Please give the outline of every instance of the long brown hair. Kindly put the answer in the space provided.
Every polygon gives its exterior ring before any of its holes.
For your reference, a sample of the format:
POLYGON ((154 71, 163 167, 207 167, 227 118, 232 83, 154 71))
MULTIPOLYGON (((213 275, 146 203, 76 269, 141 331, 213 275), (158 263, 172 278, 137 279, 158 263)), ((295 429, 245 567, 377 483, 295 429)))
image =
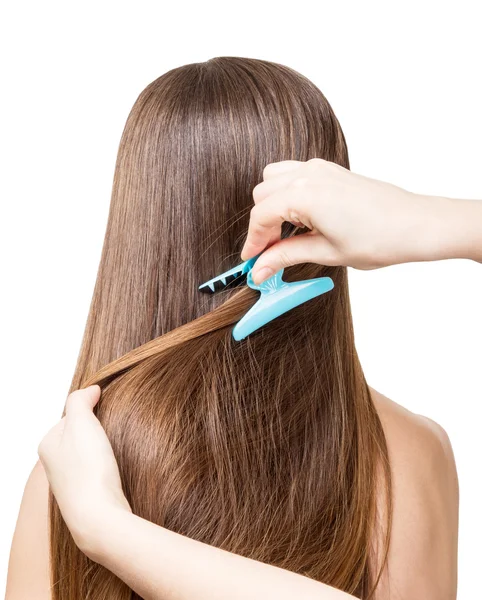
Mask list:
MULTIPOLYGON (((223 57, 171 70, 150 84, 140 95, 129 115, 120 144, 104 246, 85 333, 70 391, 98 382, 103 391, 96 413, 106 431, 117 458, 125 493, 134 513, 171 530, 217 547, 309 576, 363 598, 369 597, 375 586, 386 555, 389 528, 377 522, 377 498, 381 473, 390 506, 390 478, 385 437, 356 355, 345 268, 304 264, 286 270, 286 280, 324 276, 334 279, 334 290, 285 314, 241 342, 232 341, 232 327, 255 302, 259 294, 244 286, 207 295, 198 292, 198 285, 240 262, 239 254, 247 230, 253 190, 266 164, 286 159, 308 160, 317 156, 350 167, 344 136, 330 105, 317 87, 299 73, 279 64, 254 59, 223 57), (382 552, 374 550, 374 540, 381 538, 382 552)), ((51 570, 54 600, 132 599, 140 597, 107 570, 87 559, 76 547, 51 496, 51 570)), ((287 224, 282 235, 294 235, 298 230, 287 224)))

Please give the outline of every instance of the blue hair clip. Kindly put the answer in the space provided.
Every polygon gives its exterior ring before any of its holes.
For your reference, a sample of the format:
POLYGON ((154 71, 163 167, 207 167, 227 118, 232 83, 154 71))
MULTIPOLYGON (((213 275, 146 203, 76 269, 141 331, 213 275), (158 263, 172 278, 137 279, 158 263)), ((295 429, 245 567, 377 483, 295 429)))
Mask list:
POLYGON ((209 291, 213 293, 235 280, 242 280, 242 275, 247 274, 246 282, 249 287, 260 291, 261 295, 256 303, 242 318, 235 326, 232 333, 236 341, 242 340, 252 333, 279 316, 311 299, 330 291, 334 288, 333 280, 328 277, 324 277, 301 281, 287 282, 282 280, 283 269, 258 285, 253 282, 251 271, 259 255, 212 279, 198 287, 202 291, 209 291))

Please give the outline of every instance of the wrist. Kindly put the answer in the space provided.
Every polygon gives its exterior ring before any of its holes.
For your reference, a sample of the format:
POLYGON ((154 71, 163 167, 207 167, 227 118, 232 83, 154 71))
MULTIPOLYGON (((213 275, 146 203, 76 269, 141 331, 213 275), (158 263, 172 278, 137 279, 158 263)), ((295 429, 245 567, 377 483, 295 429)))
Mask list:
POLYGON ((442 260, 448 258, 451 253, 454 240, 452 225, 454 208, 453 200, 449 198, 435 196, 417 195, 418 200, 423 209, 423 218, 420 224, 420 228, 417 232, 417 236, 422 250, 420 259, 426 261, 442 260))
POLYGON ((447 240, 450 236, 449 221, 449 199, 445 198, 419 194, 400 189, 400 196, 397 204, 400 208, 392 217, 394 231, 389 230, 390 240, 387 244, 388 254, 382 261, 386 264, 391 264, 439 260, 446 249, 447 240))
POLYGON ((103 506, 88 507, 84 507, 84 511, 89 513, 88 518, 80 518, 75 521, 76 524, 69 529, 76 544, 82 552, 92 560, 96 562, 102 563, 104 556, 109 553, 109 547, 113 538, 112 534, 120 525, 125 519, 132 516, 131 508, 127 505, 111 504, 103 506))
POLYGON ((482 200, 457 200, 452 202, 458 204, 454 217, 454 233, 458 241, 453 258, 459 258, 470 259, 482 263, 482 200))
POLYGON ((482 202, 474 200, 465 200, 442 197, 435 197, 431 200, 439 205, 434 213, 433 226, 429 233, 430 245, 430 255, 429 260, 460 259, 470 259, 482 262, 482 202))

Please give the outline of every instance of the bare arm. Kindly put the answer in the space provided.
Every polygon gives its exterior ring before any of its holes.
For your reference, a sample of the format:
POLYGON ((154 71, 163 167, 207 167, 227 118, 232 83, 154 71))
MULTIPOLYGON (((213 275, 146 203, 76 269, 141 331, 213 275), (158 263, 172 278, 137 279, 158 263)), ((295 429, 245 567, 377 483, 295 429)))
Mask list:
MULTIPOLYGON (((77 535, 81 549, 93 559, 109 569, 147 600, 161 598, 165 600, 194 598, 214 600, 218 598, 242 599, 295 598, 326 600, 347 600, 353 597, 338 590, 285 570, 229 553, 169 531, 124 511, 111 510, 105 513, 98 513, 99 523, 90 534, 77 535)), ((12 546, 8 576, 6 600, 51 600, 48 566, 48 482, 41 464, 37 462, 27 482, 12 546)))
POLYGON ((50 600, 49 568, 48 559, 49 552, 48 539, 48 482, 41 464, 37 462, 26 484, 11 548, 7 581, 6 600, 50 600))
POLYGON ((298 598, 305 600, 347 600, 352 597, 336 589, 295 573, 224 551, 165 529, 132 514, 122 490, 117 464, 106 434, 92 411, 100 396, 100 387, 93 386, 70 394, 66 406, 66 416, 45 436, 39 447, 39 454, 63 517, 78 547, 93 560, 98 562, 114 573, 146 600, 213 600, 220 599, 278 600, 298 598))
MULTIPOLYGON (((83 551, 112 571, 146 599, 184 599, 248 598, 252 599, 285 598, 340 600, 351 597, 343 592, 293 573, 220 550, 161 528, 131 514, 114 501, 99 500, 90 514, 96 516, 96 522, 87 525, 76 517, 75 500, 77 486, 87 489, 100 462, 109 465, 109 457, 102 458, 102 444, 92 448, 93 435, 89 429, 88 437, 91 441, 92 464, 85 465, 85 482, 80 467, 70 478, 72 488, 57 491, 74 538, 83 551)), ((388 439, 394 482, 395 501, 392 540, 388 566, 376 595, 376 600, 454 600, 456 583, 458 492, 456 470, 450 443, 444 431, 437 425, 386 400, 377 404, 388 439)), ((42 467, 37 464, 27 484, 12 547, 6 600, 50 600, 48 572, 47 501, 47 481, 42 467)), ((75 427, 81 426, 82 415, 77 415, 75 427)), ((66 446, 62 454, 53 460, 66 459, 66 446)), ((82 452, 82 460, 89 460, 87 453, 82 452)))
POLYGON ((109 516, 103 515, 101 529, 95 527, 96 535, 91 535, 83 550, 93 559, 113 572, 146 600, 224 600, 228 598, 232 600, 290 600, 294 598, 306 600, 347 600, 354 597, 336 589, 292 572, 227 552, 164 529, 125 511, 113 512, 109 516))

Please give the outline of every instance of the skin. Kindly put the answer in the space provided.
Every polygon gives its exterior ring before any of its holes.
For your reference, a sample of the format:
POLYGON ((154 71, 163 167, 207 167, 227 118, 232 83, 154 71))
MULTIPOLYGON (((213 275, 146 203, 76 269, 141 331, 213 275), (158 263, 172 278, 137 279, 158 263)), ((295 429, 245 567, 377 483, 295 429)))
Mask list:
MULTIPOLYGON (((111 570, 145 599, 184 600, 195 598, 202 600, 279 598, 287 600, 296 597, 310 599, 343 600, 351 597, 340 591, 300 575, 218 549, 175 533, 133 515, 122 491, 119 473, 112 449, 104 430, 92 411, 100 396, 99 385, 71 393, 67 400, 65 417, 44 437, 38 449, 41 462, 64 519, 78 547, 90 558, 111 570), (186 563, 190 564, 189 577, 186 577, 186 563)), ((7 598, 27 598, 31 592, 19 592, 22 582, 21 555, 16 557, 17 565, 13 567, 7 598)), ((34 597, 48 598, 47 581, 43 580, 44 595, 34 597)), ((46 492, 46 485, 39 480, 37 484, 46 492)), ((47 549, 45 545, 39 549, 45 557, 47 549)), ((23 528, 24 537, 32 534, 23 528)), ((42 571, 47 567, 42 558, 42 571)), ((17 541, 16 548, 24 544, 17 541)), ((40 516, 45 519, 43 510, 40 516)))
POLYGON ((482 202, 475 200, 463 200, 415 194, 393 185, 356 174, 336 164, 317 158, 306 162, 290 161, 269 164, 264 170, 263 181, 254 188, 253 195, 255 205, 251 212, 248 235, 241 254, 241 259, 246 260, 262 252, 252 271, 253 281, 259 283, 280 269, 299 263, 311 262, 326 265, 340 265, 363 269, 372 269, 405 262, 438 260, 452 258, 465 258, 482 262, 482 202), (280 240, 281 225, 285 221, 310 228, 308 232, 289 239, 280 240))
POLYGON ((457 553, 459 494, 457 471, 453 451, 447 433, 439 424, 428 418, 411 412, 371 388, 371 394, 380 417, 387 441, 392 476, 394 505, 390 547, 387 567, 385 571, 375 600, 455 600, 457 591, 457 553))
MULTIPOLYGON (((329 600, 342 600, 351 596, 302 576, 217 549, 154 525, 132 514, 121 489, 118 469, 105 433, 91 410, 100 397, 98 385, 72 393, 68 398, 66 416, 45 436, 39 447, 40 462, 36 465, 27 483, 13 542, 7 586, 7 600, 50 600, 48 573, 47 500, 49 481, 74 540, 85 554, 112 571, 144 598, 170 600, 231 598, 238 599, 294 598, 329 600), (186 565, 191 566, 186 578, 186 565)), ((395 503, 391 546, 388 564, 375 599, 448 600, 455 598, 458 498, 457 474, 450 443, 444 430, 433 421, 410 412, 371 389, 388 441, 393 477, 395 503)))
MULTIPOLYGON (((35 466, 26 486, 12 546, 7 586, 7 600, 50 599, 48 572, 47 497, 49 481, 65 520, 79 548, 92 559, 106 566, 146 599, 291 598, 334 600, 351 597, 307 578, 202 544, 164 529, 133 515, 120 487, 119 473, 107 437, 91 410, 100 397, 98 385, 69 395, 66 417, 49 432, 39 446, 40 463, 35 466)), ((318 158, 304 163, 285 161, 266 166, 263 181, 253 192, 255 202, 242 258, 247 259, 265 250, 253 270, 255 282, 261 281, 261 268, 277 269, 301 262, 314 262, 368 269, 414 260, 439 260, 443 258, 468 258, 482 262, 482 203, 416 195, 386 183, 368 179, 318 158), (289 240, 278 241, 283 220, 310 227, 310 232, 289 240)), ((374 599, 379 600, 451 600, 456 597, 458 512, 458 481, 452 449, 446 433, 437 423, 409 411, 374 390, 370 390, 387 438, 393 481, 393 525, 388 563, 374 599)), ((380 490, 380 514, 384 510, 383 494, 380 490)))

